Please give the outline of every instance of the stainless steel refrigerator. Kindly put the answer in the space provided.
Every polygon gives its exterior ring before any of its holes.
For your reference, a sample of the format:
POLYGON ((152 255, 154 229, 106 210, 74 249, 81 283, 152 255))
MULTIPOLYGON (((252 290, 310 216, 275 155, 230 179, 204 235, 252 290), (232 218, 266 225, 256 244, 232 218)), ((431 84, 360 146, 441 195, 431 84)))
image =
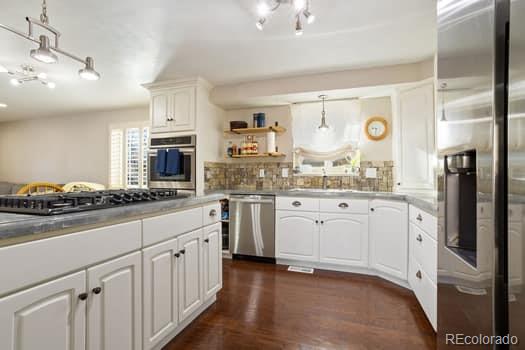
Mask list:
POLYGON ((438 349, 465 348, 465 341, 476 342, 467 349, 525 349, 525 290, 524 286, 525 208, 525 0, 438 0, 438 28, 436 118, 438 161, 439 225, 438 264, 438 349), (519 339, 519 344, 507 345, 504 338, 498 338, 509 334, 519 339))

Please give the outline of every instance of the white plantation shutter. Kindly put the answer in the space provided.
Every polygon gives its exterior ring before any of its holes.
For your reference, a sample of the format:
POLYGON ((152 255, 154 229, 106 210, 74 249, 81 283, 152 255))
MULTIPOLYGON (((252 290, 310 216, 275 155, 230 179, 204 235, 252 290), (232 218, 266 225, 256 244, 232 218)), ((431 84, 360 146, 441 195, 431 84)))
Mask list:
POLYGON ((110 136, 110 188, 123 188, 123 154, 124 156, 123 147, 123 131, 120 129, 112 129, 110 136))
POLYGON ((147 187, 148 163, 148 153, 149 128, 140 125, 134 126, 127 125, 127 127, 111 129, 111 146, 110 153, 111 157, 110 170, 110 188, 136 188, 147 187))

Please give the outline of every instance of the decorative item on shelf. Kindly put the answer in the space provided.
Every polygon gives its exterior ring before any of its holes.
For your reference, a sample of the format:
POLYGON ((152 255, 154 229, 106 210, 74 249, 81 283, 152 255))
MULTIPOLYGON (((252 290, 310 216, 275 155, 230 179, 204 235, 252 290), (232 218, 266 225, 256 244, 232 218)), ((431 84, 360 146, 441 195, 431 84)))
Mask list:
POLYGON ((253 116, 253 123, 252 127, 255 128, 259 127, 258 126, 258 123, 259 113, 254 113, 253 116))
POLYGON ((258 113, 257 122, 257 127, 260 128, 264 128, 266 125, 266 118, 265 113, 258 113))
POLYGON ((227 149, 227 153, 228 157, 232 157, 233 155, 233 145, 232 141, 229 141, 227 149))
POLYGON ((238 153, 238 146, 235 144, 233 144, 232 147, 232 156, 235 155, 239 154, 238 153))
POLYGON ((373 141, 378 141, 382 140, 387 136, 388 132, 388 123, 384 117, 378 116, 374 116, 369 118, 368 118, 365 124, 365 132, 368 138, 373 141))
POLYGON ((270 132, 266 134, 266 138, 267 152, 270 153, 276 152, 276 133, 274 132, 270 132))
POLYGON ((87 57, 83 59, 76 56, 59 48, 59 38, 61 34, 60 32, 49 24, 49 18, 47 14, 47 7, 46 0, 42 0, 42 12, 39 19, 37 19, 27 16, 25 18, 28 23, 28 30, 27 34, 19 30, 3 24, 0 24, 0 28, 4 29, 22 37, 39 45, 39 47, 31 50, 29 55, 36 60, 48 64, 57 63, 58 61, 57 53, 68 57, 83 64, 84 68, 80 69, 78 73, 80 77, 86 80, 97 80, 100 78, 100 74, 94 69, 94 61, 92 57, 87 57), (34 26, 37 26, 54 37, 54 42, 52 45, 50 42, 49 36, 41 34, 37 39, 34 35, 34 26))
POLYGON ((244 121, 230 121, 230 130, 239 129, 244 129, 248 128, 248 123, 244 121))

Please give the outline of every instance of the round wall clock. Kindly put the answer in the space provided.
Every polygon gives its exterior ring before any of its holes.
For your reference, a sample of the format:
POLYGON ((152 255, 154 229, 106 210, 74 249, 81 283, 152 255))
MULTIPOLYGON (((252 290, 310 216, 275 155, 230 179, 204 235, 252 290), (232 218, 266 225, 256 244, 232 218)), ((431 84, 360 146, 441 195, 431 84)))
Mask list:
POLYGON ((379 116, 370 117, 366 122, 365 127, 365 132, 369 140, 378 141, 383 139, 387 136, 388 132, 388 123, 385 118, 379 116))

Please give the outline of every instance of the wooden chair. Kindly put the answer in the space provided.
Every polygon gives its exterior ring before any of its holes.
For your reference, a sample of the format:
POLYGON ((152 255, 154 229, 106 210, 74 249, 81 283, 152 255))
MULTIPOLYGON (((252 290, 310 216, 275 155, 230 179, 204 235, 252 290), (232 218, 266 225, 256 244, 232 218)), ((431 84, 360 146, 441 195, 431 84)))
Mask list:
POLYGON ((56 184, 45 182, 34 182, 26 185, 21 188, 17 193, 17 195, 25 195, 29 194, 34 195, 40 195, 52 193, 57 193, 64 192, 63 188, 56 184))

